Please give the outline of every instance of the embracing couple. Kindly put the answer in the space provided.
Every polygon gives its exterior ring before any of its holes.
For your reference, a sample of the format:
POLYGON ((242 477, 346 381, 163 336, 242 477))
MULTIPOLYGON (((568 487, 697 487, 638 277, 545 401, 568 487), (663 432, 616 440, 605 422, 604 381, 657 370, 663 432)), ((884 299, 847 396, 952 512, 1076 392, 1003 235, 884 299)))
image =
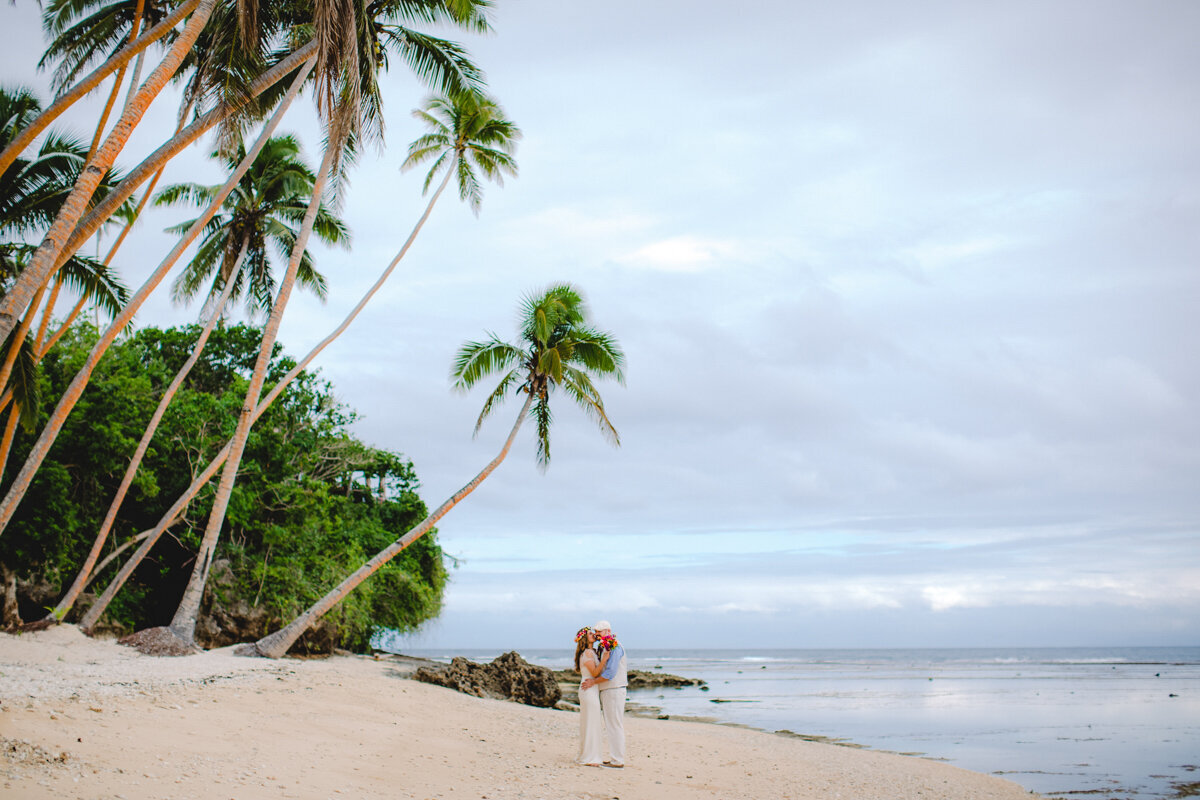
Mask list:
POLYGON ((625 651, 612 633, 610 623, 601 620, 592 627, 584 627, 577 633, 574 661, 575 670, 582 675, 579 694, 580 720, 580 747, 577 762, 586 766, 625 767, 625 740, 623 726, 623 717, 626 697, 627 671, 625 651), (603 758, 605 738, 607 738, 609 758, 603 758))

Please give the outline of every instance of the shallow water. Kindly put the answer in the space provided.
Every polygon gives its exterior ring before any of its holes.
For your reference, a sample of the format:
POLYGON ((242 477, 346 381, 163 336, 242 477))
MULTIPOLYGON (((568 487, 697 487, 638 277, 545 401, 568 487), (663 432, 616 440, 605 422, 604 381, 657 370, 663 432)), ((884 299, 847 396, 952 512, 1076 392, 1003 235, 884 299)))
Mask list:
MULTIPOLYGON (((882 750, 925 755, 976 771, 1001 775, 1031 790, 1051 796, 1105 798, 1175 798, 1176 786, 1200 780, 1200 647, 1187 648, 867 650, 630 650, 630 668, 667 672, 706 680, 708 691, 692 688, 630 692, 631 702, 660 707, 669 716, 709 717, 721 722, 842 740, 882 750)), ((530 649, 521 655, 531 662, 557 669, 569 665, 569 652, 530 649)), ((493 651, 408 651, 412 654, 439 659, 459 655, 486 662, 500 653, 493 651)))

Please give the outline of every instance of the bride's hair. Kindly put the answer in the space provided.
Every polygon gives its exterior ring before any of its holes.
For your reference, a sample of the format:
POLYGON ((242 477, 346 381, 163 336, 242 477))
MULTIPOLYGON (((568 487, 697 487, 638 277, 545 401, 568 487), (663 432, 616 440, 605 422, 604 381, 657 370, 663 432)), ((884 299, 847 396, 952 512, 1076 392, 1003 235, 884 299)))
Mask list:
POLYGON ((588 634, 592 629, 585 627, 580 630, 576 635, 576 647, 574 657, 574 668, 576 672, 581 672, 580 665, 580 659, 584 651, 589 648, 588 634))

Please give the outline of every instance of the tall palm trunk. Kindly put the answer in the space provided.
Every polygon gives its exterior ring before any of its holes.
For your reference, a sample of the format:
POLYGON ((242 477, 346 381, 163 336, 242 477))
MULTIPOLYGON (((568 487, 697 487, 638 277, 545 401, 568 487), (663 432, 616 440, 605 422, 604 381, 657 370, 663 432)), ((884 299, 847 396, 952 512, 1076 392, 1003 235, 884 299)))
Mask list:
MULTIPOLYGON (((55 268, 59 267, 90 238, 149 177, 161 171, 168 162, 205 133, 235 113, 242 106, 238 104, 223 104, 205 114, 183 129, 153 152, 136 167, 85 216, 81 220, 68 241, 55 268)), ((243 104, 258 96, 297 69, 310 69, 317 50, 315 42, 310 41, 288 55, 254 81, 239 103, 243 104)))
POLYGON ((253 162, 276 127, 306 78, 312 66, 306 66, 294 79, 291 87, 250 151, 230 176, 205 211, 194 223, 105 331, 90 353, 88 359, 73 379, 29 454, 25 463, 0 505, 0 535, 8 524, 54 440, 83 391, 100 359, 147 298, 163 279, 184 251, 197 237, 253 162))
MULTIPOLYGON (((117 71, 109 97, 103 110, 87 155, 84 162, 90 161, 99 148, 106 123, 118 96, 129 64, 123 64, 117 71)), ((137 0, 128 40, 130 44, 136 41, 141 24, 145 0, 137 0)), ((144 55, 144 51, 137 57, 137 67, 130 83, 126 106, 133 97, 144 55)))
MULTIPOLYGON (((54 344, 77 315, 82 303, 86 299, 86 295, 61 328, 49 342, 43 345, 46 333, 63 284, 61 280, 55 282, 54 287, 43 311, 41 321, 33 345, 33 365, 37 365, 43 356, 54 344)), ((4 383, 5 387, 0 396, 0 411, 6 408, 13 397, 12 387, 4 383)))
POLYGON ((190 357, 180 369, 165 391, 140 440, 90 550, 71 587, 48 616, 46 620, 61 620, 70 609, 85 586, 114 523, 118 512, 146 453, 161 420, 178 390, 198 360, 213 330, 221 316, 235 284, 234 280, 248 251, 249 241, 244 240, 216 306, 197 340, 190 357))
POLYGON ((259 655, 271 658, 281 658, 302 634, 361 583, 427 532, 447 513, 480 485, 505 459, 534 399, 534 395, 530 392, 500 452, 483 470, 417 525, 375 556, 285 627, 240 650, 243 655, 259 655))
POLYGON ((35 355, 41 350, 45 335, 64 282, 60 280, 55 282, 49 298, 43 311, 41 321, 35 338, 34 347, 35 355))
POLYGON ((143 541, 153 533, 153 529, 149 529, 132 536, 116 548, 97 564, 85 583, 85 589, 92 584, 103 571, 108 564, 115 560, 126 550, 138 542, 143 541))
POLYGON ((96 88, 111 74, 121 68, 155 42, 163 37, 198 6, 201 0, 187 0, 143 36, 123 48, 108 59, 95 70, 62 95, 46 109, 0 153, 0 175, 4 172, 15 160, 36 138, 46 128, 69 107, 96 88))
MULTIPOLYGON (((166 167, 165 162, 153 175, 140 200, 135 207, 132 213, 111 246, 103 262, 104 267, 108 267, 142 213, 166 167)), ((193 107, 194 99, 190 95, 181 106, 175 136, 179 135, 184 129, 187 117, 193 107)), ((140 70, 141 64, 139 59, 138 67, 132 80, 137 81, 140 70)), ((132 91, 134 87, 131 83, 131 91, 126 101, 126 106, 132 101, 133 95, 132 91)), ((77 236, 73 236, 68 248, 73 241, 80 240, 77 236)))
POLYGON ((8 458, 15 435, 15 430, 20 418, 21 406, 17 403, 13 403, 3 432, 3 436, 0 440, 0 478, 1 480, 6 468, 8 458))
POLYGON ((44 291, 44 287, 36 292, 29 309, 22 319, 10 341, 10 345, 4 361, 0 368, 0 387, 7 387, 10 378, 20 350, 21 345, 25 340, 40 306, 44 291))
POLYGON ((0 340, 5 339, 17 323, 17 318, 29 304, 34 293, 47 283, 57 269, 68 239, 86 210, 97 187, 150 105, 179 67, 208 20, 217 0, 201 0, 178 38, 141 88, 129 108, 118 121, 94 157, 84 168, 41 243, 0 304, 0 340))
POLYGON ((312 195, 299 232, 294 243, 288 265, 264 328, 260 351, 249 384, 235 433, 230 443, 230 452, 225 462, 205 531, 188 584, 170 625, 170 630, 186 644, 194 645, 194 633, 204 589, 226 513, 265 379, 280 324, 321 203, 324 188, 341 145, 341 139, 331 135, 312 189, 312 195))

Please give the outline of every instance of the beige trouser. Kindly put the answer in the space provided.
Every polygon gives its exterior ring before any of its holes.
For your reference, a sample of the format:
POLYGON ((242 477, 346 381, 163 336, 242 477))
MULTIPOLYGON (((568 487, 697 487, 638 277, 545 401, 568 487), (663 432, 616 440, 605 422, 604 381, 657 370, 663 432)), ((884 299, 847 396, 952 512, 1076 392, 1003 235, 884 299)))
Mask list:
POLYGON ((624 764, 626 760, 623 718, 627 691, 625 687, 621 687, 600 691, 600 698, 609 746, 610 761, 617 764, 624 764))

